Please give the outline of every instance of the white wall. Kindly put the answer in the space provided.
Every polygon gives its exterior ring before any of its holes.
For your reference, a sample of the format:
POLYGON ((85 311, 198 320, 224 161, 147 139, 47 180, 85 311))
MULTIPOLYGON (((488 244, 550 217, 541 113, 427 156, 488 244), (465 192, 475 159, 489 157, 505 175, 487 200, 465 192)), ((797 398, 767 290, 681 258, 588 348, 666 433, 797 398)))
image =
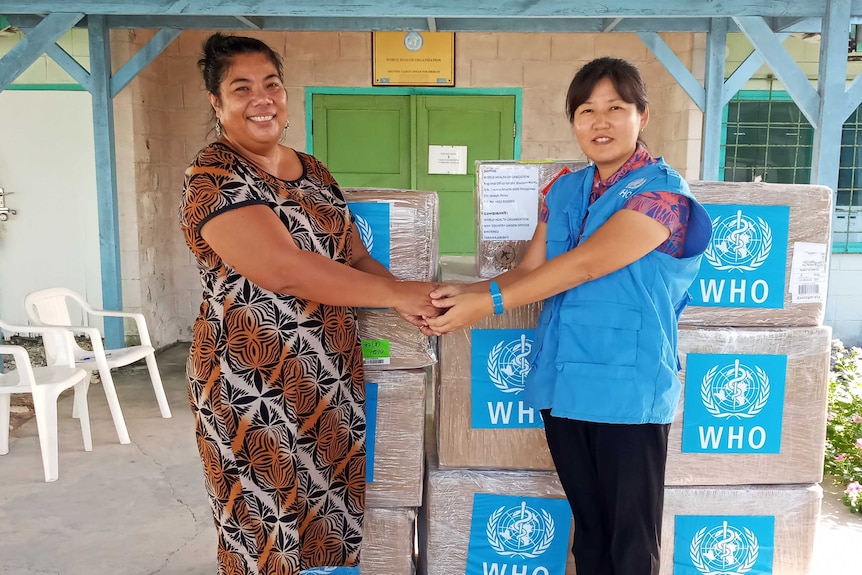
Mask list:
POLYGON ((831 266, 826 311, 825 324, 833 327, 833 337, 840 339, 847 345, 862 346, 862 254, 832 254, 831 266))

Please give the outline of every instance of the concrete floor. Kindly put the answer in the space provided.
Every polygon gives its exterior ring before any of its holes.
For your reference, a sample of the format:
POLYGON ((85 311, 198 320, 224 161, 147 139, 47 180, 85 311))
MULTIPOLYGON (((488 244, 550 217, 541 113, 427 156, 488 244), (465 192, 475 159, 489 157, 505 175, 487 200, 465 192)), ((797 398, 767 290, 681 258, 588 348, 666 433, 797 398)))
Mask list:
MULTIPOLYGON (((34 420, 12 433, 10 453, 0 458, 0 574, 5 575, 207 575, 215 575, 215 531, 206 499, 185 387, 184 372, 187 346, 175 346, 160 354, 158 361, 174 418, 160 419, 145 366, 116 371, 115 380, 133 444, 119 445, 100 387, 94 385, 89 395, 94 451, 83 452, 77 421, 63 415, 71 411, 71 396, 60 400, 60 478, 56 483, 44 483, 34 420)), ((840 489, 824 484, 824 502, 817 536, 815 565, 809 573, 785 575, 837 575, 862 574, 858 555, 862 542, 862 516, 851 514, 838 500, 840 489)))

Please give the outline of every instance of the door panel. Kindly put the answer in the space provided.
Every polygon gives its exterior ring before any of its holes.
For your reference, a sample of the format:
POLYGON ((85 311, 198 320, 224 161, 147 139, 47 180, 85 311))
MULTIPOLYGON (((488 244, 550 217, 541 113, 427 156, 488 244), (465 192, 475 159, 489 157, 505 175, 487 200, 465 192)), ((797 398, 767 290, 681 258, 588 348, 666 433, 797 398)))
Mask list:
POLYGON ((444 254, 474 254, 476 249, 474 204, 475 162, 479 160, 514 159, 515 96, 454 96, 438 95, 424 96, 314 95, 312 103, 313 124, 312 131, 315 155, 325 163, 342 186, 386 187, 437 191, 440 199, 440 252, 444 254), (428 145, 467 146, 467 175, 428 174, 428 145))
POLYGON ((363 187, 410 188, 410 159, 411 139, 410 102, 408 96, 324 95, 314 95, 313 100, 313 132, 315 156, 324 162, 341 186, 363 187))
MULTIPOLYGON (((4 198, 7 207, 18 212, 0 223, 0 318, 14 324, 28 324, 23 306, 24 296, 31 291, 51 287, 66 287, 76 291, 95 304, 101 303, 101 280, 91 97, 86 91, 27 91, 7 90, 0 93, 0 185, 8 195, 4 198), (26 110, 39 110, 38 114, 21 112, 26 110)), ((81 310, 77 310, 72 320, 82 324, 85 317, 81 310)))
POLYGON ((514 96, 417 96, 417 149, 415 185, 417 189, 436 190, 440 197, 441 221, 440 228, 440 253, 445 254, 474 254, 476 249, 474 188, 475 182, 475 161, 480 160, 513 159, 514 149, 514 96), (428 174, 428 149, 430 145, 467 146, 467 175, 440 174, 428 174))

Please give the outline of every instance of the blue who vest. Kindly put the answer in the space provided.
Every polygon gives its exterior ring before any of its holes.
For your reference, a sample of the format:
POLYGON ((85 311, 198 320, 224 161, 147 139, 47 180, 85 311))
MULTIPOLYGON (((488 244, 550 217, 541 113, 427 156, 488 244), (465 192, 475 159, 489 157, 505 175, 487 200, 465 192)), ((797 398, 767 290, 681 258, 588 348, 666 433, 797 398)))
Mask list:
POLYGON ((588 205, 595 169, 591 166, 560 178, 545 197, 550 213, 547 225, 547 261, 569 251, 588 238, 633 196, 647 192, 664 191, 682 194, 691 199, 691 209, 683 255, 679 258, 655 250, 624 268, 561 293, 545 300, 536 331, 536 343, 525 388, 525 402, 537 409, 550 408, 555 416, 587 421, 626 424, 669 423, 673 420, 681 388, 677 350, 677 321, 691 298, 687 291, 697 274, 701 258, 711 236, 711 222, 705 210, 692 196, 687 184, 677 172, 660 159, 655 163, 632 171, 606 191, 592 205, 588 205))

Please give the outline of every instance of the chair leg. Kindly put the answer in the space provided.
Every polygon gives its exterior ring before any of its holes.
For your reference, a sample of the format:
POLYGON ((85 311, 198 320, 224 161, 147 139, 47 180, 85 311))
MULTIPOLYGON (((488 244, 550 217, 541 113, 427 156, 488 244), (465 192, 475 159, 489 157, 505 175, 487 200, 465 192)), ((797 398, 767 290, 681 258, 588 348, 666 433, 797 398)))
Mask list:
POLYGON ((87 397, 90 380, 90 372, 87 372, 86 377, 74 387, 74 400, 75 406, 74 410, 78 415, 81 427, 84 451, 89 451, 93 450, 88 407, 87 397))
POLYGON ((10 422, 11 400, 11 394, 2 394, 0 397, 0 455, 8 454, 9 448, 9 432, 10 422))
POLYGON ((102 384, 107 401, 117 433, 120 444, 130 444, 130 439, 123 416, 122 411, 116 391, 110 372, 110 368, 106 365, 99 368, 102 384))
POLYGON ((48 394, 41 390, 35 389, 33 393, 34 408, 43 464, 45 478, 45 482, 52 482, 57 480, 59 475, 58 454, 57 403, 58 394, 48 394))
POLYGON ((162 418, 171 418, 172 416, 160 376, 154 352, 146 357, 146 361, 148 368, 152 384, 157 400, 162 418))

